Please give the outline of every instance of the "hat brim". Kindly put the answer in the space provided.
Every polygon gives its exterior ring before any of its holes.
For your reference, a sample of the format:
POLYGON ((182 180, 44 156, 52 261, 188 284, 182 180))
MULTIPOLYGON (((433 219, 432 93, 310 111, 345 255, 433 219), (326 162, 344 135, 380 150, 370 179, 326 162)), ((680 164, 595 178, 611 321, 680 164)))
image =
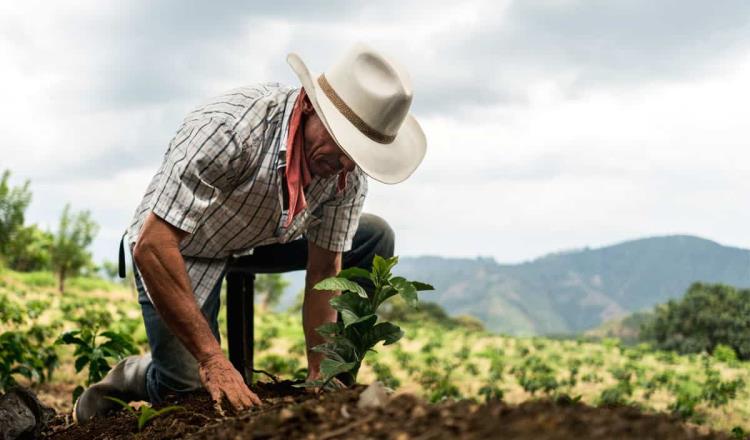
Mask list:
POLYGON ((356 128, 335 106, 320 88, 316 86, 313 76, 298 54, 290 53, 287 58, 288 63, 297 76, 308 95, 315 110, 328 131, 339 146, 365 173, 374 179, 387 184, 395 184, 406 180, 415 170, 422 161, 426 151, 426 138, 419 124, 411 114, 407 115, 395 138, 391 143, 383 144, 372 140, 356 128))

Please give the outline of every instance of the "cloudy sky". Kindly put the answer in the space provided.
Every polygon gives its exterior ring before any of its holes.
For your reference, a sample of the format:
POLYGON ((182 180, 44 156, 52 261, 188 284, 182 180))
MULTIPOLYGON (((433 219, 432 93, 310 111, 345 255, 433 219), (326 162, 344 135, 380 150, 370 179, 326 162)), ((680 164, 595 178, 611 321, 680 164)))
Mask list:
POLYGON ((397 253, 405 255, 491 256, 502 262, 520 261, 558 250, 602 245, 649 235, 683 233, 699 235, 729 245, 750 247, 750 139, 748 135, 750 90, 750 3, 744 0, 715 2, 676 0, 540 1, 335 1, 325 2, 177 1, 29 1, 0 4, 0 169, 11 168, 15 184, 30 178, 34 197, 26 220, 53 228, 66 201, 76 210, 89 209, 102 228, 94 245, 96 260, 115 259, 118 242, 181 119, 195 104, 233 87, 269 80, 297 84, 284 59, 290 50, 299 53, 314 71, 322 71, 353 42, 363 40, 399 61, 410 71, 415 91, 413 110, 427 134, 429 145, 424 163, 408 181, 395 187, 372 182, 365 209, 387 218, 397 232, 397 253))

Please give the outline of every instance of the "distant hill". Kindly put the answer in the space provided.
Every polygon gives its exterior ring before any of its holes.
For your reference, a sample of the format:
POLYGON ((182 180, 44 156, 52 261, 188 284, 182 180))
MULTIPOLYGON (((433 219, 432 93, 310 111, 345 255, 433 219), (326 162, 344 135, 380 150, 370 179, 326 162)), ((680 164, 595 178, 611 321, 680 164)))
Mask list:
MULTIPOLYGON (((602 322, 646 309, 682 295, 693 281, 719 282, 741 287, 750 287, 750 251, 721 245, 698 237, 677 235, 640 239, 595 249, 584 249, 552 254, 521 264, 499 264, 489 258, 465 259, 434 257, 403 257, 395 272, 408 278, 429 282, 436 287, 437 292, 423 294, 422 299, 437 302, 452 315, 467 314, 477 317, 491 330, 514 335, 578 333, 599 326, 602 322)), ((292 287, 296 293, 302 284, 302 272, 291 275, 292 287)))

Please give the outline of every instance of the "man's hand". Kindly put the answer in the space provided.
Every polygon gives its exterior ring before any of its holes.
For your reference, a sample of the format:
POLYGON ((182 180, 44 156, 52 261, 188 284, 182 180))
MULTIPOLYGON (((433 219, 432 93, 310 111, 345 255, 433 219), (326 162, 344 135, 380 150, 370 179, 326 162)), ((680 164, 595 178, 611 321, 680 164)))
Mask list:
POLYGON ((199 363, 199 373, 201 381, 206 389, 210 394, 215 403, 218 412, 223 413, 221 406, 222 399, 226 399, 236 411, 240 411, 262 403, 258 396, 249 389, 244 382, 242 377, 225 356, 221 352, 211 356, 199 363))

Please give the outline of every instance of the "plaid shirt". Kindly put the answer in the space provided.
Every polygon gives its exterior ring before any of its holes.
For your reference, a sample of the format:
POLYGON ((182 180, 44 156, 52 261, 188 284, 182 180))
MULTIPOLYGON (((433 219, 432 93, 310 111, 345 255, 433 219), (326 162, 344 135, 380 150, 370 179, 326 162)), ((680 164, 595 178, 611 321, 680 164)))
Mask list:
POLYGON ((337 191, 337 174, 327 178, 315 176, 305 191, 308 207, 296 215, 288 227, 284 227, 288 207, 283 204, 282 177, 284 171, 289 117, 299 90, 274 83, 269 83, 230 91, 189 113, 165 153, 161 167, 151 181, 126 233, 131 252, 150 210, 173 226, 189 233, 180 247, 198 304, 202 305, 222 274, 229 257, 251 254, 254 247, 276 243, 285 243, 304 236, 313 243, 330 251, 341 252, 351 249, 367 189, 366 175, 358 168, 348 174, 346 188, 341 192, 337 191))

